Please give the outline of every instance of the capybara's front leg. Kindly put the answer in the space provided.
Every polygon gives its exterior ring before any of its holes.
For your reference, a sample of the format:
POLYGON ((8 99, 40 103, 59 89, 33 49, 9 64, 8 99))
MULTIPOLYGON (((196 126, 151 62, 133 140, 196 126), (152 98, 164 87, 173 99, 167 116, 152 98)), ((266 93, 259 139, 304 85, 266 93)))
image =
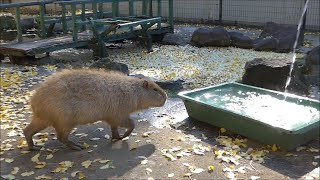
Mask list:
POLYGON ((124 138, 130 135, 134 129, 135 127, 135 125, 133 121, 134 120, 128 119, 128 122, 125 127, 127 128, 127 130, 124 134, 122 138, 124 138))
POLYGON ((118 127, 116 126, 111 126, 112 138, 113 139, 117 140, 121 140, 122 139, 119 134, 118 129, 118 127))
POLYGON ((28 145, 28 149, 31 150, 40 150, 41 148, 41 146, 34 145, 32 138, 32 136, 44 129, 48 126, 47 124, 34 117, 31 122, 23 131, 28 145))

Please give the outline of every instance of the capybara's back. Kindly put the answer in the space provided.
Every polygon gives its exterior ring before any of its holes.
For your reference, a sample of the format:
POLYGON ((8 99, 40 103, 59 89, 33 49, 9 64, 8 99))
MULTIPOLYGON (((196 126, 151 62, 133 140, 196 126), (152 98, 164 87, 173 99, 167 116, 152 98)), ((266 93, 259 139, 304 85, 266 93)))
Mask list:
POLYGON ((160 107, 165 103, 167 96, 165 92, 157 85, 153 82, 149 80, 130 77, 120 73, 92 70, 65 70, 49 77, 39 87, 31 99, 31 105, 33 113, 33 118, 31 124, 27 126, 24 132, 30 149, 35 149, 31 138, 34 134, 49 126, 53 126, 57 132, 58 139, 73 149, 81 149, 79 145, 68 140, 68 136, 73 127, 77 125, 91 123, 101 120, 107 122, 111 127, 113 139, 121 139, 117 130, 118 126, 129 128, 122 138, 129 135, 134 128, 134 123, 129 119, 129 115, 133 112, 145 109, 149 107, 160 107))

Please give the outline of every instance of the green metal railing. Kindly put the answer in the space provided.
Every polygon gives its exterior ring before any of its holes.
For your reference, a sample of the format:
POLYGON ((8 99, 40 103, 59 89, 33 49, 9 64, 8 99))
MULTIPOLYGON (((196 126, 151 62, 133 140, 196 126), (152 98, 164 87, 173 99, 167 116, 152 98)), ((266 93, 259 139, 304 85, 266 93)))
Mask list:
MULTIPOLYGON (((81 24, 82 30, 86 30, 86 23, 78 23, 78 19, 82 19, 80 20, 85 22, 88 17, 92 17, 94 20, 99 19, 106 17, 112 17, 114 18, 119 16, 119 2, 127 2, 129 5, 129 9, 128 9, 130 17, 134 16, 134 6, 135 2, 142 2, 142 15, 152 17, 151 5, 150 5, 152 1, 157 1, 157 16, 160 17, 162 16, 162 0, 81 0, 63 1, 45 0, 47 1, 33 2, 27 2, 7 4, 0 4, 0 10, 10 8, 15 8, 15 15, 16 21, 17 35, 18 43, 23 41, 21 24, 20 9, 21 7, 32 6, 36 5, 39 6, 39 11, 40 11, 38 19, 39 28, 38 30, 40 38, 47 38, 46 24, 57 23, 61 23, 62 27, 63 35, 68 33, 67 21, 71 20, 72 24, 71 29, 73 38, 76 42, 78 33, 78 24, 81 24), (61 6, 61 16, 56 17, 52 16, 46 16, 45 8, 49 4, 57 4, 61 6), (112 2, 112 12, 103 12, 103 4, 112 2), (86 5, 92 5, 92 13, 86 14, 85 11, 86 5), (76 14, 76 8, 77 4, 81 6, 81 14, 79 15, 76 14), (71 16, 67 14, 68 6, 71 11, 71 16)), ((167 0, 169 4, 169 23, 172 33, 173 31, 173 0, 167 0)), ((160 30, 162 24, 159 22, 157 26, 160 30)))

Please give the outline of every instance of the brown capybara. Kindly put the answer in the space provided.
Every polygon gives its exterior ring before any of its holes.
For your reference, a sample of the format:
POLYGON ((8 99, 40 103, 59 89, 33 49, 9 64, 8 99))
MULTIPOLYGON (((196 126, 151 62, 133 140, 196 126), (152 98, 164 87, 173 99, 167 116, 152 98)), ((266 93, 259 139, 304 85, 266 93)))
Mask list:
POLYGON ((24 134, 30 150, 40 149, 33 144, 32 136, 49 126, 53 126, 57 133, 57 139, 72 149, 80 150, 82 146, 69 140, 68 136, 72 129, 77 125, 92 123, 98 121, 105 121, 110 125, 113 139, 121 139, 130 135, 135 126, 133 121, 129 117, 131 113, 151 107, 158 107, 163 106, 166 101, 167 96, 164 90, 160 88, 157 84, 149 80, 130 77, 120 73, 97 70, 81 70, 64 70, 49 77, 39 87, 31 98, 31 106, 33 113, 32 121, 24 130, 24 134), (128 128, 122 137, 119 136, 118 127, 128 128))

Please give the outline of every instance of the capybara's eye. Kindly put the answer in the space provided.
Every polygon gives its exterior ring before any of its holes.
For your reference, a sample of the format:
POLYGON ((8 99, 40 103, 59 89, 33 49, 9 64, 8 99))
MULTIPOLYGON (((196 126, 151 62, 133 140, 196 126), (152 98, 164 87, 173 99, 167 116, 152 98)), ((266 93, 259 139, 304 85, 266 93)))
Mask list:
POLYGON ((155 88, 152 90, 157 91, 159 90, 155 88))

